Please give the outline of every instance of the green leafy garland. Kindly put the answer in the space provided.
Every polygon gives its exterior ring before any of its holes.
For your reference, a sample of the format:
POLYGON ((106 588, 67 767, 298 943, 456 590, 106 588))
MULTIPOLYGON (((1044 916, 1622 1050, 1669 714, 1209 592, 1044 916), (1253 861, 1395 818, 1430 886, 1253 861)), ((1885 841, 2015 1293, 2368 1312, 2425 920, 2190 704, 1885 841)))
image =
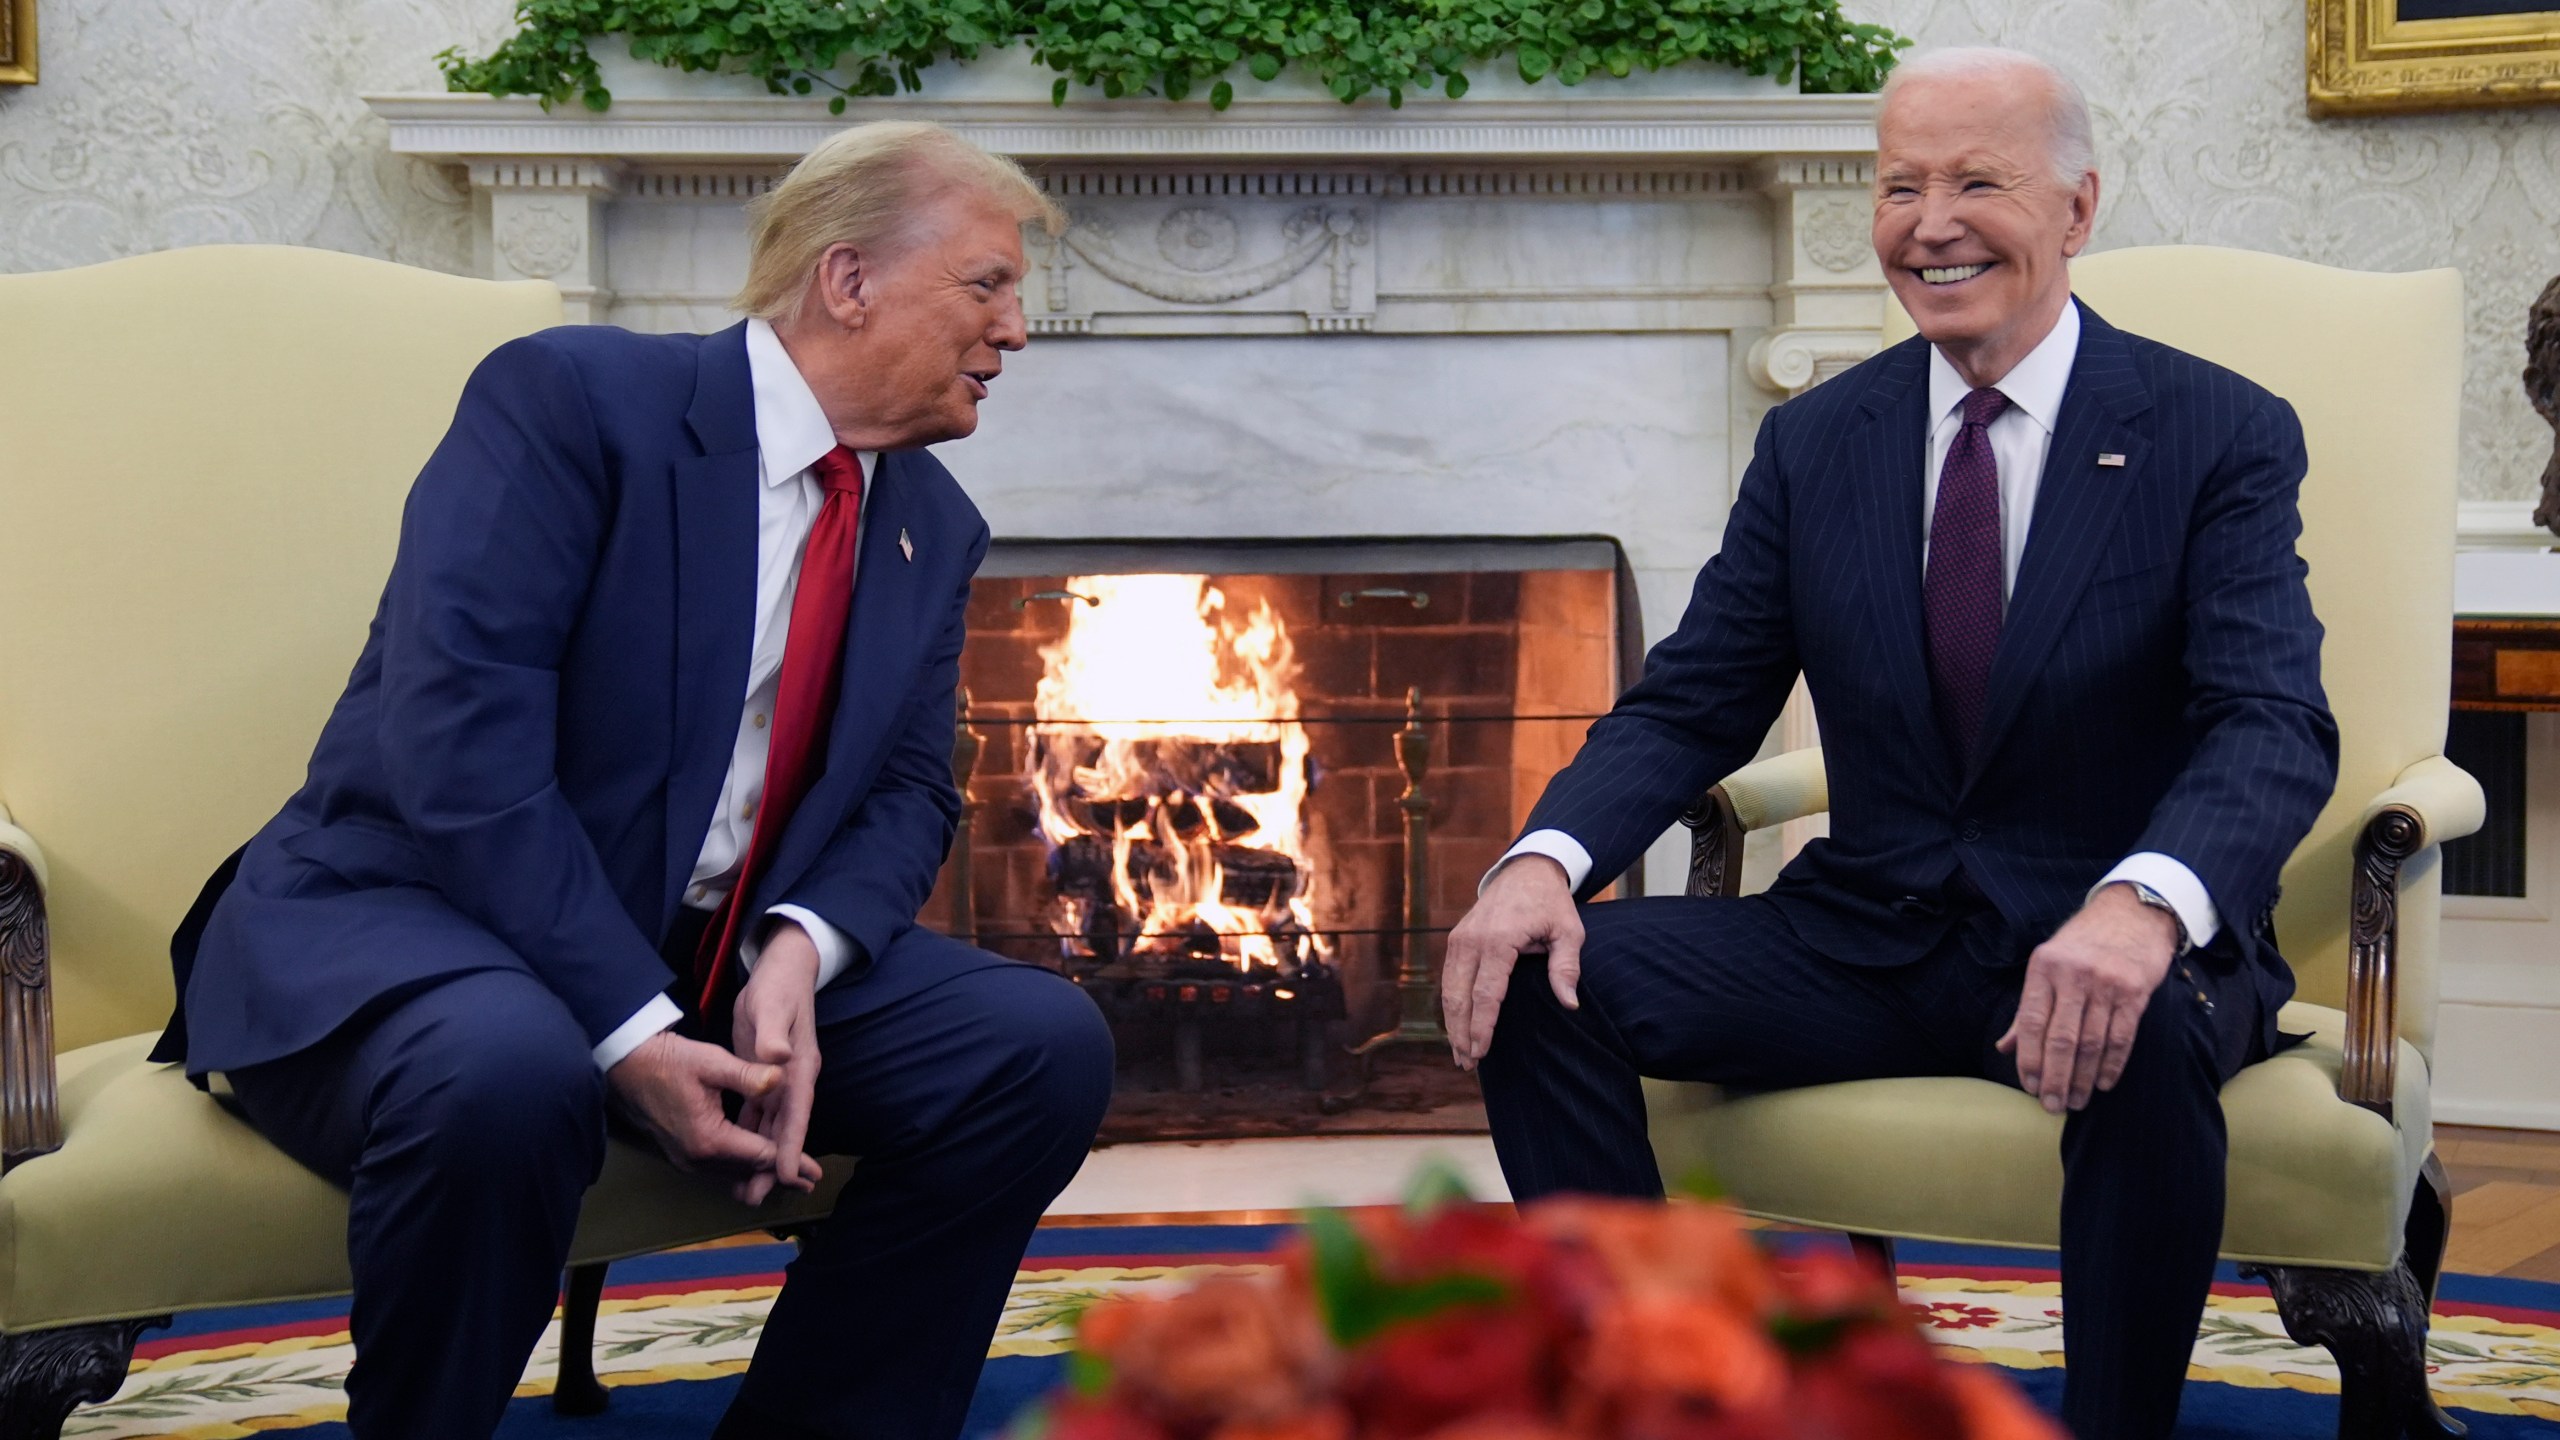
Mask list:
POLYGON ((634 57, 689 71, 738 70, 760 76, 776 94, 835 90, 829 108, 841 114, 848 96, 884 96, 920 88, 920 71, 942 58, 969 61, 987 49, 1022 43, 1059 75, 1052 98, 1062 105, 1074 86, 1099 86, 1106 98, 1154 94, 1180 102, 1205 82, 1213 109, 1232 101, 1234 67, 1266 82, 1294 63, 1347 103, 1381 90, 1398 107, 1408 93, 1466 94, 1468 71, 1510 54, 1524 82, 1552 76, 1564 85, 1700 60, 1787 79, 1801 65, 1801 90, 1826 93, 1873 91, 1909 41, 1880 26, 1848 22, 1835 0, 1292 0, 865 0, 520 0, 518 33, 480 60, 450 48, 437 57, 452 90, 541 96, 547 105, 576 97, 594 111, 612 102, 588 47, 590 37, 627 35, 634 57))

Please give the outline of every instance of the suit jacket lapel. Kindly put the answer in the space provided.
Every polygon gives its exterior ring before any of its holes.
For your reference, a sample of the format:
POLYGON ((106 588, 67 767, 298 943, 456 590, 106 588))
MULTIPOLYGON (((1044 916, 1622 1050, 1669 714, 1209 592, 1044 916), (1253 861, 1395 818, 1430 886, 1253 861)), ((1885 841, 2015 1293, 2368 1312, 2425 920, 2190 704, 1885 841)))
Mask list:
POLYGON ((677 461, 674 478, 674 624, 673 765, 667 789, 664 915, 671 917, 696 864, 732 755, 753 652, 761 478, 743 325, 703 339, 695 396, 686 418, 706 453, 677 461))
POLYGON ((1912 733, 1924 737, 1926 753, 1935 756, 1947 753, 1937 722, 1927 667, 1921 596, 1921 549, 1926 520, 1922 512, 1928 391, 1926 343, 1914 340, 1899 348, 1863 399, 1869 413, 1860 432, 1853 438, 1848 474, 1864 476, 1856 491, 1868 570, 1864 587, 1881 657, 1912 733))
POLYGON ((2028 537, 1990 674, 1983 731, 1967 772, 1967 785, 1978 776, 2021 710, 2026 692, 2061 636, 2114 526, 2127 493, 2141 481, 2150 445, 2146 432, 2127 423, 2150 406, 2123 335, 2082 305, 2083 331, 2055 433, 2048 449, 2028 537), (2101 451, 2124 455, 2123 466, 2098 467, 2101 451))
POLYGON ((768 905, 798 879, 848 817, 859 798, 854 787, 871 776, 870 760, 886 729, 906 712, 906 682, 920 637, 918 574, 940 574, 940 567, 911 562, 898 543, 916 522, 903 454, 889 451, 881 456, 861 527, 855 589, 847 624, 838 702, 830 727, 823 772, 794 813, 771 868, 760 884, 757 903, 768 905))

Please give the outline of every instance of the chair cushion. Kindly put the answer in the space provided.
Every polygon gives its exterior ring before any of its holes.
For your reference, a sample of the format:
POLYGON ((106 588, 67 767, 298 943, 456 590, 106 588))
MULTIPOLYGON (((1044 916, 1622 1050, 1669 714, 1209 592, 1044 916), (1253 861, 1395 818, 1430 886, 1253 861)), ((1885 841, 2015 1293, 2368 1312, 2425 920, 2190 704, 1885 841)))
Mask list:
MULTIPOLYGON (((191 1086, 180 1067, 147 1062, 152 1037, 143 1034, 71 1051, 60 1062, 65 1146, 0 1175, 0 1331, 12 1332, 221 1306, 329 1296, 348 1292, 345 1194, 282 1154, 216 1100, 191 1086)), ((815 1196, 793 1196, 750 1210, 731 1201, 722 1183, 679 1173, 648 1149, 616 1139, 582 1215, 572 1254, 578 1262, 618 1258, 824 1215, 852 1165, 829 1162, 829 1181, 815 1196)))
MULTIPOLYGON (((2017 1089, 1972 1078, 1916 1078, 1847 1083, 1719 1100, 1713 1087, 1648 1081, 1653 1140, 1665 1179, 1675 1184, 1702 1167, 1749 1212, 1772 1220, 1886 1236, 2040 1248, 2058 1245, 2061 1123, 2017 1089)), ((2417 1173, 2432 1145, 2425 1063, 2410 1044, 2400 1044, 2395 1123, 2338 1098, 2345 1016, 2334 1009, 2294 1003, 2281 1013, 2283 1029, 2312 1039, 2234 1076, 2222 1093, 2231 1146, 2223 1253, 2233 1259, 2369 1270, 2386 1269, 2397 1257, 2417 1173)))

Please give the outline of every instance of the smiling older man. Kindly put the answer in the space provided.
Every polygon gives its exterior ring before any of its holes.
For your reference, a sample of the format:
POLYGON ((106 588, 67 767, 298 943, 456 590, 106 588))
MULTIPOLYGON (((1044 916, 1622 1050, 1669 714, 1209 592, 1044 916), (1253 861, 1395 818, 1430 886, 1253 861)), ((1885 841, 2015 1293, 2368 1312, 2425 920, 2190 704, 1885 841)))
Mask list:
POLYGON ((746 1205, 821 1178, 810 1150, 863 1157, 829 1217, 805 1234, 720 1436, 947 1440, 959 1429, 1016 1263, 1041 1212, 1079 1167, 1109 1097, 1113 1048, 1100 1014, 1068 981, 915 926, 959 813, 950 760, 965 603, 989 530, 925 445, 970 434, 1006 353, 1024 347, 1022 222, 1060 217, 1021 171, 932 125, 851 127, 811 152, 753 210, 744 322, 706 337, 570 327, 509 343, 483 362, 411 494, 380 613, 298 793, 215 877, 175 943, 182 1007, 159 1056, 226 1076, 247 1119, 284 1150, 349 1191, 355 1363, 346 1390, 356 1436, 464 1440, 492 1432, 549 1317, 582 1198, 603 1162, 608 1102, 679 1164, 729 1174, 746 1205))
POLYGON ((2099 194, 2085 103, 2051 66, 2012 52, 1964 49, 1918 58, 1895 72, 1881 109, 1873 244, 1920 335, 1773 411, 1687 615, 1545 795, 1449 944, 1443 1003, 1459 1063, 1480 1066, 1496 1142, 1513 1193, 1659 1194, 1639 1076, 1772 1088, 1890 1076, 1974 1075, 2020 1086, 2067 1119, 2062 1136, 2067 1419, 2083 1440, 2168 1435, 2220 1239, 2226 1151, 2219 1086, 2281 1042, 2273 1023, 2293 984, 2270 927, 2278 872, 2331 790, 2337 743, 2318 678, 2320 636, 2294 546, 2305 451, 2290 407, 2234 374, 2114 328, 2071 298, 2067 263, 2087 242, 2099 194), (1832 823, 1761 896, 1581 904, 1627 868, 1700 792, 1753 755, 1801 673, 1825 736, 1832 823))

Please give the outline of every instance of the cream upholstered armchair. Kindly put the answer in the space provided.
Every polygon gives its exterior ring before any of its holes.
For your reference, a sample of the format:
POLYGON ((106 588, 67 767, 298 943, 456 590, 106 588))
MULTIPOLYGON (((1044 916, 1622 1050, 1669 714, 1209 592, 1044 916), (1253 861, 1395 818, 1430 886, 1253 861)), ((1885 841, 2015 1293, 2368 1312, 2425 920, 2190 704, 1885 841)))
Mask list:
MULTIPOLYGON (((274 1149, 176 1069, 144 1060, 169 1005, 168 935, 216 863, 265 821, 298 784, 309 749, 359 650, 394 549, 401 502, 479 359, 502 341, 561 321, 560 296, 548 283, 494 284, 315 250, 225 245, 0 280, 0 402, 9 417, 0 456, 0 1005, 0 1435, 50 1437, 72 1404, 106 1398, 121 1382, 137 1332, 177 1311, 345 1293, 345 1197, 274 1149)), ((585 1345, 608 1259, 801 1219, 833 1202, 831 1193, 753 1211, 618 1140, 580 1225, 555 1403, 571 1410, 601 1406, 585 1345)))
MULTIPOLYGON (((2231 1148, 2224 1253, 2267 1277, 2290 1335, 2331 1349, 2343 1371, 2341 1436, 2459 1433, 2433 1406, 2422 1367, 2426 1318, 2447 1232, 2450 1197, 2432 1150, 2428 1079, 2435 1039, 2440 887, 2437 845, 2477 829, 2484 809, 2480 786, 2441 754, 2448 706, 2462 307, 2457 273, 2361 274, 2230 249, 2170 247, 2105 252, 2074 266, 2075 291, 2110 322, 2232 368, 2291 401, 2303 422, 2311 466, 2300 495, 2311 596, 2326 629, 2322 676, 2342 735, 2339 779, 2331 801, 2285 868, 2276 928, 2300 982, 2283 1027, 2313 1040, 2242 1072, 2223 1091, 2231 1148)), ((1720 1099, 1700 1086, 1651 1086, 1654 1141, 1669 1174, 1703 1161, 1754 1215, 1849 1232, 1890 1264, 1890 1236, 2050 1248, 2059 1240, 2059 1123, 2021 1092, 1983 1080, 1921 1077, 1720 1099)), ((1827 809, 1821 752, 1786 753, 1731 775, 1695 808, 1691 893, 1737 893, 1743 833, 1827 809)))

